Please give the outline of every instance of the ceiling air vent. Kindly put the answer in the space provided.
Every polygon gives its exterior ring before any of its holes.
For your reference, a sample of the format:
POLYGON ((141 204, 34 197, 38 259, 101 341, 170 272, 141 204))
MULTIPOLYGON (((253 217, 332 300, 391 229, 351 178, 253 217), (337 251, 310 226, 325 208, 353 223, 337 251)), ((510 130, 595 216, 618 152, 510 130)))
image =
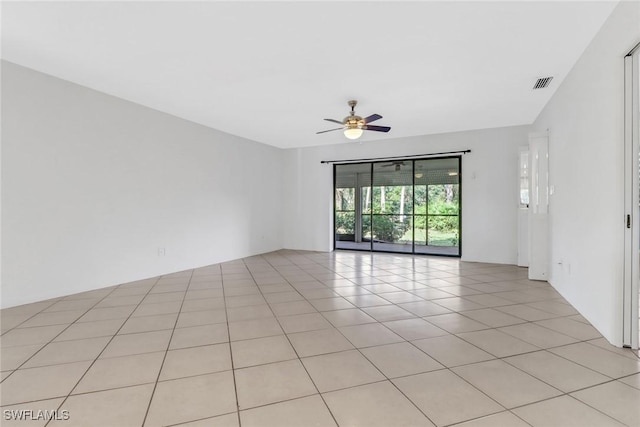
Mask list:
POLYGON ((550 77, 538 78, 533 87, 533 90, 542 89, 548 87, 550 83, 553 78, 551 75, 550 77))

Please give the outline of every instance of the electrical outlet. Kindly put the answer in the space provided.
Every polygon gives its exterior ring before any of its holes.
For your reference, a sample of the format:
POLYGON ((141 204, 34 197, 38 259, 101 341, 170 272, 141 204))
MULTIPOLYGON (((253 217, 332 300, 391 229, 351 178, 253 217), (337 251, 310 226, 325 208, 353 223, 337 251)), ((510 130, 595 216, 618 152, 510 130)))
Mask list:
POLYGON ((158 247, 158 256, 164 256, 166 255, 166 251, 164 247, 158 247))

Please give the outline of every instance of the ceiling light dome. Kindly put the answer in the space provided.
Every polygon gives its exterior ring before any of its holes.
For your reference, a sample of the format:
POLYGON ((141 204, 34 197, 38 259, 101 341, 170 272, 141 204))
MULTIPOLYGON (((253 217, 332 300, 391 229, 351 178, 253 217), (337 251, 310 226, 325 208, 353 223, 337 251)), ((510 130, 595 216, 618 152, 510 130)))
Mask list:
POLYGON ((354 140, 357 139, 362 136, 364 130, 356 127, 351 127, 353 128, 348 128, 344 130, 344 134, 346 138, 354 140))

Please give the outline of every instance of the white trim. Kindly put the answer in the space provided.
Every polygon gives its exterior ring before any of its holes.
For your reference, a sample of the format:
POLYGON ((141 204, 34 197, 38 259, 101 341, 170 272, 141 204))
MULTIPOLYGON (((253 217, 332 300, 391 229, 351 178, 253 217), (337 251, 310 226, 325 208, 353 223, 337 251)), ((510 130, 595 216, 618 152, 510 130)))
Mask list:
POLYGON ((636 51, 634 55, 625 57, 625 117, 624 140, 625 165, 624 170, 624 210, 625 214, 624 223, 624 239, 625 251, 623 279, 623 345, 637 349, 639 340, 639 292, 638 288, 640 279, 639 271, 640 265, 640 158, 640 104, 640 51, 636 51), (626 225, 630 218, 630 226, 626 225))
POLYGON ((639 317, 640 291, 639 289, 640 283, 640 175, 640 50, 636 49, 633 58, 633 76, 632 83, 633 93, 632 102, 633 120, 632 124, 633 160, 636 167, 633 176, 633 187, 632 191, 634 211, 634 223, 639 225, 631 229, 635 230, 632 241, 633 249, 633 258, 635 261, 635 268, 632 277, 632 285, 631 289, 632 301, 631 307, 632 329, 632 335, 631 346, 635 349, 639 349, 640 331, 639 317))

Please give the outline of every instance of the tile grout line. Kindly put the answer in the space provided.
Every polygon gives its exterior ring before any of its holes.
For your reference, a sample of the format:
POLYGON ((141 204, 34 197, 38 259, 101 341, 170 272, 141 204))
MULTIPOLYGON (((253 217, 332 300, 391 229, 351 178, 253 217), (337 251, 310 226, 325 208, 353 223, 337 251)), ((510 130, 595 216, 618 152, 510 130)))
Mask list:
MULTIPOLYGON (((511 413, 512 413, 516 416, 518 415, 514 413, 511 410, 535 404, 541 402, 565 396, 567 396, 580 402, 613 420, 620 422, 622 422, 608 415, 586 403, 570 395, 573 393, 595 387, 605 384, 617 381, 620 379, 612 379, 606 375, 599 372, 593 370, 588 367, 571 360, 563 357, 554 353, 550 353, 569 361, 592 371, 600 374, 610 378, 610 380, 580 389, 569 392, 565 392, 556 388, 556 387, 537 377, 511 364, 507 361, 503 359, 524 354, 528 354, 540 351, 548 351, 548 348, 539 348, 538 350, 502 357, 491 354, 496 358, 492 360, 500 360, 506 363, 524 374, 529 376, 562 393, 560 395, 547 398, 537 401, 527 403, 523 405, 518 406, 511 408, 507 408, 488 395, 482 390, 476 387, 458 374, 450 368, 445 368, 455 375, 486 396, 511 413)), ((589 344, 590 339, 567 344, 549 348, 555 348, 562 347, 579 343, 585 343, 589 344)), ((542 325, 537 325, 554 332, 559 333, 569 337, 575 339, 575 338, 554 330, 550 328, 547 328, 542 325)), ((459 337, 455 334, 452 334, 468 343, 468 344, 476 346, 472 343, 465 340, 461 337, 459 337)), ((556 318, 566 318, 574 315, 569 315, 565 316, 560 316, 556 318)), ((490 329, 499 330, 498 327, 490 327, 490 329)), ((464 316, 463 312, 455 311, 455 312, 464 316)), ((531 322, 519 323, 520 324, 533 323, 538 324, 532 321, 531 322)), ((462 366, 468 366, 476 363, 472 363, 462 366)), ((550 300, 546 299, 539 302, 550 300)), ((466 422, 470 420, 466 420, 462 422, 466 422)), ((467 311, 474 311, 472 310, 464 310, 467 311)), ((482 362, 475 362, 478 363, 484 363, 482 362)), ((555 314, 554 312, 549 314, 555 314)), ((611 352, 614 354, 616 352, 611 352)))
MULTIPOLYGON (((131 385, 121 386, 104 389, 96 390, 74 394, 73 396, 86 395, 106 391, 117 390, 141 385, 154 384, 154 380, 148 382, 131 385)), ((114 356, 101 359, 103 360, 116 359, 124 357, 157 353, 166 352, 166 350, 159 350, 150 352, 138 353, 132 355, 114 356)), ((138 332, 126 334, 119 334, 116 332, 114 336, 118 335, 122 336, 140 334, 142 333, 164 331, 169 329, 160 329, 162 330, 157 330, 138 332)), ((179 379, 190 378, 201 375, 200 373, 195 375, 191 375, 175 378, 163 381, 170 381, 179 379)), ((212 344, 202 344, 200 345, 179 348, 181 349, 204 347, 212 344)), ((65 362, 67 363, 48 365, 42 365, 45 366, 56 366, 69 364, 78 362, 65 362)), ((35 401, 29 401, 27 402, 21 402, 18 404, 37 402, 35 401)), ((144 317, 147 316, 139 316, 137 317, 133 317, 132 319, 144 317)), ((215 373, 222 372, 224 371, 215 371, 215 373)), ((61 342, 68 342, 66 341, 58 341, 61 342)), ((147 304, 153 304, 152 302, 147 304)), ((90 323, 89 321, 84 323, 90 323)))
MULTIPOLYGON (((507 410, 511 412, 510 410, 531 405, 556 398, 567 396, 579 400, 570 395, 572 393, 596 387, 619 380, 592 369, 572 360, 548 351, 548 348, 539 348, 536 350, 501 357, 479 348, 495 357, 487 361, 473 362, 467 364, 459 365, 450 368, 446 367, 451 372, 495 402, 507 410), (542 399, 538 401, 529 402, 525 404, 510 408, 505 407, 483 391, 452 370, 462 366, 470 366, 479 363, 489 362, 494 360, 500 360, 526 375, 531 377, 560 392, 560 395, 542 399), (609 378, 609 380, 579 389, 568 392, 565 392, 550 384, 542 379, 535 376, 510 363, 504 359, 517 356, 540 352, 543 351, 548 352, 589 370, 609 378)), ((587 343, 586 339, 585 341, 581 341, 549 348, 557 348, 580 343, 587 343)), ((582 403, 601 413, 601 411, 584 402, 580 401, 582 403)), ((471 345, 478 347, 473 344, 454 334, 452 334, 471 345)), ((610 418, 614 418, 605 414, 610 418)), ((492 329, 497 330, 497 328, 493 328, 492 329)))
MULTIPOLYGON (((41 348, 34 353, 15 369, 11 370, 11 373, 1 381, 3 382, 20 369, 26 363, 39 353, 43 348, 52 343, 57 342, 68 342, 66 341, 54 341, 57 337, 64 333, 68 328, 77 323, 84 323, 76 321, 78 320, 106 298, 118 288, 114 287, 112 290, 98 301, 84 313, 66 327, 63 329, 48 342, 43 343, 41 348)), ((23 368, 26 369, 30 369, 46 367, 76 363, 82 362, 84 361, 78 361, 76 362, 70 362, 59 364, 46 365, 38 366, 30 368, 23 368)), ((4 406, 9 406, 19 404, 29 403, 36 402, 37 401, 30 401, 14 403, 4 406)), ((90 369, 91 365, 86 370, 90 369)), ((36 315, 41 313, 39 311, 36 315)), ((19 328, 22 329, 28 329, 26 328, 19 328)), ((90 338, 83 338, 86 339, 92 339, 90 338)), ((35 345, 41 345, 39 344, 32 344, 35 345)), ((59 398, 58 396, 53 398, 59 398)), ((83 378, 81 376, 80 380, 83 378)), ((103 336, 105 337, 109 335, 103 336)), ((104 346, 108 345, 108 343, 104 346)))
MULTIPOLYGON (((345 352, 357 351, 359 355, 370 364, 377 370, 384 379, 377 381, 357 385, 329 391, 325 393, 327 393, 350 389, 372 384, 381 383, 390 383, 401 395, 405 397, 410 404, 414 406, 419 413, 420 413, 433 424, 436 425, 436 423, 425 413, 418 407, 416 403, 407 396, 398 387, 393 381, 372 362, 366 356, 361 350, 362 349, 358 347, 341 332, 338 327, 333 326, 333 328, 339 332, 354 348, 337 352, 327 353, 330 354, 334 354, 338 353, 345 352)), ((375 324, 376 323, 385 327, 393 333, 396 333, 381 322, 374 318, 375 322, 370 323, 375 324)), ((325 404, 333 416, 333 414, 330 409, 324 398, 323 394, 318 391, 325 404)), ((408 343, 413 346, 411 342, 398 335, 404 342, 408 343)), ((327 354, 319 354, 321 355, 309 356, 312 357, 323 356, 327 354)), ((368 347, 362 347, 365 348, 369 348, 378 347, 379 345, 368 347)), ((312 380, 315 385, 311 376, 307 370, 307 373, 312 380)), ((334 415, 334 420, 338 425, 337 421, 334 415)), ((444 369, 448 369, 447 367, 443 365, 444 369)), ((303 366, 305 366, 305 371, 307 367, 302 363, 303 366)), ((298 356, 301 362, 303 360, 298 356)), ((361 307, 356 307, 361 310, 361 307)), ((361 286, 356 284, 355 286, 361 286)))
MULTIPOLYGON (((61 410, 64 405, 80 382, 82 381, 88 372, 93 366, 100 356, 108 346, 113 340, 117 334, 117 333, 124 325, 131 316, 135 310, 135 308, 118 329, 112 336, 100 352, 89 365, 82 375, 80 377, 76 383, 71 389, 68 394, 64 397, 57 410, 61 410)), ((101 302, 109 296, 118 289, 121 285, 115 288, 100 301, 101 302)), ((145 295, 146 296, 155 285, 152 285, 145 295)), ((48 420, 44 427, 50 424, 51 420, 48 420)), ((140 305, 144 299, 143 297, 136 307, 140 305)))
MULTIPOLYGON (((549 384, 538 378, 524 371, 523 371, 517 367, 510 364, 508 365, 513 367, 524 374, 529 376, 539 381, 540 381, 556 390, 562 393, 561 395, 548 398, 537 401, 527 403, 527 404, 516 407, 509 409, 505 407, 483 391, 483 390, 479 389, 472 384, 470 383, 464 378, 459 375, 450 368, 444 365, 446 370, 450 371, 451 373, 455 375, 475 389, 477 390, 488 398, 490 399, 503 408, 507 411, 511 412, 511 409, 515 409, 519 407, 526 406, 541 402, 542 401, 549 400, 555 398, 561 397, 566 395, 572 398, 574 397, 569 395, 569 393, 566 393, 549 384)), ((385 378, 395 386, 398 391, 404 395, 412 404, 417 407, 413 401, 406 396, 395 384, 392 380, 388 378, 381 372, 385 378)), ((519 353, 515 355, 505 356, 505 358, 507 357, 511 357, 522 354, 526 354, 541 351, 548 351, 544 348, 538 348, 538 350, 532 351, 531 352, 519 353)), ((583 388, 586 389, 594 387, 611 382, 616 381, 618 380, 614 379, 610 380, 612 381, 606 381, 608 382, 597 384, 589 387, 583 388)), ((492 354, 492 356, 496 357, 492 360, 501 360, 502 362, 503 357, 498 357, 492 354)), ((551 329, 549 328, 545 328, 554 332, 559 333, 559 332, 551 329)), ((488 327, 491 329, 497 330, 499 328, 493 327, 488 327)), ((526 322, 520 323, 518 324, 532 323, 534 323, 533 322, 526 322)), ((467 343, 476 347, 478 347, 471 343, 470 343, 465 340, 467 343)), ((409 341, 405 339, 405 342, 409 342, 410 344, 414 344, 409 341)), ((426 416, 420 409, 421 408, 416 408, 422 413, 426 416)), ((461 312, 455 311, 454 310, 455 313, 462 314, 461 312)), ((381 324, 382 322, 377 321, 377 318, 376 320, 377 323, 381 324)), ((572 343, 570 344, 566 344, 569 345, 575 344, 577 343, 572 343)), ((365 354, 362 356, 366 358, 365 354)), ((503 361, 507 364, 509 362, 503 361)), ((576 392, 575 391, 575 390, 571 392, 570 393, 576 392)), ((350 388, 354 388, 352 387, 348 387, 347 389, 350 388)), ((596 408, 592 408, 592 409, 597 410, 596 408)), ((454 334, 450 334, 456 336, 458 336, 454 334)), ((586 340, 584 341, 580 341, 582 342, 586 342, 586 340)), ((563 345, 559 346, 557 347, 562 347, 563 345)), ((469 420, 466 420, 462 422, 465 422, 469 420)), ((567 316, 561 316, 564 317, 569 317, 567 316)), ((464 339, 460 337, 459 337, 457 338, 464 339)), ((474 363, 470 363, 469 365, 473 364, 474 363)), ((592 406, 588 405, 586 405, 590 407, 592 406)), ((475 362, 478 363, 482 363, 480 362, 475 362)), ((418 348, 418 350, 422 350, 418 348)), ((574 363, 576 362, 570 361, 574 363)), ((430 371, 428 372, 432 372, 434 371, 430 371)), ((560 333, 560 334, 565 335, 561 333, 560 333)), ((517 416, 516 414, 513 415, 517 416)), ((518 304, 513 304, 516 305, 518 304)), ((465 310, 468 311, 470 310, 465 310)), ((471 319, 474 320, 476 319, 471 319)), ((538 325, 541 326, 543 325, 538 325)), ((358 386, 353 386, 356 387, 358 386)), ((600 412, 602 411, 597 411, 600 412)))
MULTIPOLYGON (((327 410, 331 416, 336 425, 339 425, 335 416, 331 410, 324 397, 313 380, 296 349, 281 324, 280 321, 273 311, 272 307, 269 304, 269 309, 270 309, 282 331, 290 346, 293 350, 297 358, 297 360, 303 368, 309 380, 314 387, 318 395, 321 399, 327 410)), ((245 263, 245 265, 249 271, 255 283, 255 277, 253 273, 245 263)), ((285 280, 290 286, 290 282, 279 273, 283 280, 285 280)), ((266 261, 271 267, 275 269, 271 263, 267 259, 266 261)), ((264 296, 264 295, 258 285, 260 293, 264 296)), ((309 301, 302 295, 301 295, 305 301, 309 301)), ((299 398, 310 397, 308 396, 301 396, 299 398)), ((296 400, 294 399, 289 399, 285 401, 296 400)), ((283 403, 281 402, 272 402, 275 403, 283 403)))
MULTIPOLYGON (((25 329, 19 326, 27 322, 36 316, 42 313, 47 309, 51 307, 61 300, 57 300, 52 302, 52 303, 41 310, 36 312, 32 315, 26 319, 15 326, 12 327, 1 333, 0 336, 1 337, 8 333, 8 332, 12 331, 16 329, 25 329)), ((22 304, 25 305, 31 304, 33 303, 28 303, 26 304, 22 304)), ((15 308, 13 307, 8 307, 11 308, 15 308)), ((19 307, 21 306, 16 306, 19 307)))
POLYGON ((233 380, 234 394, 235 398, 236 417, 238 421, 238 426, 242 427, 242 424, 240 414, 240 405, 238 396, 238 392, 236 376, 234 359, 233 355, 232 344, 229 321, 228 312, 228 308, 226 302, 226 297, 224 273, 223 262, 220 265, 220 274, 222 286, 223 298, 226 322, 228 339, 229 347, 228 349, 230 358, 231 367, 231 371, 233 380))
MULTIPOLYGON (((360 351, 360 348, 356 347, 359 353, 373 366, 381 373, 386 380, 388 382, 409 402, 426 418, 434 425, 438 424, 428 416, 413 400, 402 391, 396 383, 383 372, 368 358, 367 358, 365 354, 360 351)), ((405 342, 407 343, 429 357, 432 357, 422 350, 414 345, 411 341, 406 339, 400 335, 396 334, 402 338, 404 343, 405 342)), ((425 372, 422 373, 434 372, 435 371, 446 370, 453 373, 450 368, 433 358, 431 358, 444 367, 443 368, 425 372)), ((393 333, 396 333, 381 322, 374 318, 378 324, 380 324, 386 327, 393 333)), ((394 306, 399 307, 396 303, 391 302, 394 306)), ((470 383, 473 388, 477 390, 478 389, 470 383)), ((495 403, 504 408, 502 405, 497 402, 495 403)), ((419 374, 413 374, 411 375, 407 375, 407 377, 415 375, 419 374)), ((390 345, 394 343, 390 343, 388 344, 381 344, 384 345, 390 345)), ((421 317, 417 316, 416 319, 421 319, 421 317)), ((373 346, 368 348, 379 347, 377 346, 373 346)), ((478 391, 484 394, 480 389, 478 391)), ((494 401, 494 400, 487 396, 489 398, 494 401)), ((429 300, 424 300, 427 301, 429 300)), ((447 332, 449 331, 444 331, 447 332)), ((398 378, 393 378, 396 379, 398 378)), ((349 387, 352 388, 354 387, 349 387)))
MULTIPOLYGON (((83 323, 81 322, 76 322, 85 315, 117 289, 118 288, 114 288, 114 289, 98 301, 91 307, 89 308, 83 313, 77 317, 74 321, 70 323, 65 327, 57 334, 48 341, 42 344, 42 347, 25 360, 6 377, 1 381, 3 382, 10 377, 30 360, 43 350, 47 346, 55 342, 55 339, 64 333, 68 329, 73 325, 77 323, 83 323)), ((46 366, 53 366, 51 365, 43 365, 46 366)), ((22 329, 28 329, 26 328, 19 328, 22 329)), ((39 344, 33 344, 36 345, 41 345, 39 344)), ((31 369, 29 368, 23 368, 26 369, 31 369)))
MULTIPOLYGON (((372 363, 369 361, 386 379, 390 384, 400 393, 421 413, 429 420, 432 424, 437 425, 432 419, 427 416, 427 414, 422 411, 413 400, 408 397, 396 384, 393 380, 389 378, 372 363)), ((442 370, 446 370, 458 377, 474 389, 481 393, 489 399, 505 410, 509 410, 483 391, 479 389, 465 379, 461 377, 450 368, 435 359, 435 360, 445 368, 427 372, 432 372, 442 370)), ((412 342, 401 337, 403 340, 419 350, 420 351, 430 357, 427 353, 416 347, 412 342)), ((360 350, 356 347, 362 356, 367 360, 369 360, 360 350)), ((378 324, 383 324, 380 322, 375 319, 378 324)), ((466 422, 470 420, 465 420, 461 422, 466 422)), ((454 312, 458 313, 457 311, 454 312)))
MULTIPOLYGON (((142 421, 141 426, 144 426, 147 420, 153 399, 158 386, 166 358, 170 348, 174 333, 182 311, 184 304, 191 282, 194 273, 194 269, 192 269, 185 290, 174 324, 171 334, 167 343, 167 346, 154 384, 153 389, 149 398, 149 402, 142 421)), ((150 290, 149 292, 158 285, 158 282, 162 279, 162 275, 150 290)))
MULTIPOLYGON (((602 414, 608 418, 617 422, 624 424, 619 420, 586 403, 570 394, 578 391, 587 390, 587 389, 603 385, 609 383, 616 381, 614 380, 607 382, 588 387, 570 392, 564 392, 560 395, 547 398, 521 405, 510 408, 507 410, 513 413, 513 410, 518 409, 540 403, 549 401, 558 398, 567 397, 576 401, 602 414)), ((517 414, 513 414, 520 418, 517 414)))

